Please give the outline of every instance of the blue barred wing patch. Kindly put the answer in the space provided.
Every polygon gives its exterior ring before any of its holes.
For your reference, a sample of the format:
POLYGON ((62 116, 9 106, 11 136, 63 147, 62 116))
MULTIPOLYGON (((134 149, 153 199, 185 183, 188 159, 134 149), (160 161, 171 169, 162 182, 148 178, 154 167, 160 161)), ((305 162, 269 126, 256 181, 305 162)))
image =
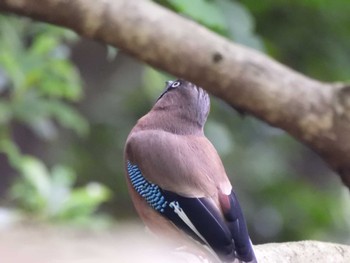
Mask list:
POLYGON ((137 165, 132 165, 128 160, 127 165, 127 169, 130 180, 131 183, 136 192, 138 192, 147 202, 152 207, 159 212, 163 213, 165 208, 167 207, 168 203, 165 199, 160 188, 155 184, 151 183, 144 178, 140 170, 137 165))
MULTIPOLYGON (((220 214, 207 198, 195 198, 185 197, 170 191, 164 190, 157 185, 148 181, 142 174, 138 166, 127 161, 127 171, 132 187, 140 196, 144 198, 149 205, 163 216, 175 224, 180 229, 181 229, 200 243, 208 245, 219 257, 223 262, 232 262, 236 257, 235 246, 232 240, 241 237, 233 237, 230 231, 229 227, 220 214)), ((244 250, 244 246, 239 250, 244 250)), ((251 250, 248 254, 251 256, 251 250)))

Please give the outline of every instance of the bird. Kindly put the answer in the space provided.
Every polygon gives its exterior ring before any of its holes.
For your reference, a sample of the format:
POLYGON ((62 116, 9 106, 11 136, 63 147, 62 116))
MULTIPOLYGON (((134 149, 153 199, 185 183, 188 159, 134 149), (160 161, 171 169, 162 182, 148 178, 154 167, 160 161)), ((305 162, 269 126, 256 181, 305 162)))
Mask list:
POLYGON ((167 81, 165 88, 149 112, 138 120, 127 137, 124 152, 125 174, 128 187, 135 209, 146 226, 156 235, 176 238, 182 244, 189 244, 195 248, 201 256, 210 258, 211 262, 257 262, 254 250, 240 204, 229 180, 222 162, 214 146, 207 138, 204 133, 204 128, 210 109, 210 97, 205 90, 188 81, 181 79, 167 81))

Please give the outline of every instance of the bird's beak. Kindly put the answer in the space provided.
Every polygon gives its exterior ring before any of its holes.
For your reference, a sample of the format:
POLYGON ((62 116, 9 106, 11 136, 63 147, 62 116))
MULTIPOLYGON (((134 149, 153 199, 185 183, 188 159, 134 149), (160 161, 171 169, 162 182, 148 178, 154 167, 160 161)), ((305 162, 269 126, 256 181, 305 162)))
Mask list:
POLYGON ((167 93, 169 89, 169 88, 172 84, 174 81, 168 80, 170 81, 166 81, 166 87, 162 94, 158 97, 157 101, 163 97, 165 93, 167 93))

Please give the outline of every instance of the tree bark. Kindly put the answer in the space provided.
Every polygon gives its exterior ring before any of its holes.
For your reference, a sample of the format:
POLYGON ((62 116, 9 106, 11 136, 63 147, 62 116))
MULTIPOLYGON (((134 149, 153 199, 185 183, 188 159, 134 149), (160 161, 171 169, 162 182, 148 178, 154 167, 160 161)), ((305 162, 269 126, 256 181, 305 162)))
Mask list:
POLYGON ((350 86, 340 83, 323 83, 300 74, 256 51, 233 43, 201 26, 170 11, 148 0, 34 0, 0 0, 0 11, 15 13, 69 28, 84 36, 112 45, 141 60, 157 68, 200 85, 212 94, 224 100, 235 108, 251 114, 273 126, 283 129, 318 153, 341 177, 345 185, 350 187, 350 86))

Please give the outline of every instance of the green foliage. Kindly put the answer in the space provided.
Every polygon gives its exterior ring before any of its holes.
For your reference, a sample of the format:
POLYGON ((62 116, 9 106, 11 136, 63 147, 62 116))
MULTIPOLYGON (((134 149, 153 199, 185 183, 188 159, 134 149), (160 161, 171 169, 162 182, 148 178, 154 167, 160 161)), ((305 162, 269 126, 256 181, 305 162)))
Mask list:
POLYGON ((110 191, 105 187, 98 183, 90 183, 83 187, 73 188, 76 176, 73 170, 65 166, 59 165, 54 166, 50 172, 43 162, 31 156, 23 156, 19 164, 20 172, 22 178, 15 184, 11 190, 11 197, 19 204, 21 209, 26 212, 35 215, 36 218, 58 222, 83 223, 90 221, 92 214, 101 203, 109 199, 110 195, 110 191))
POLYGON ((185 1, 187 0, 169 0, 165 2, 167 2, 172 8, 178 12, 188 16, 197 21, 218 32, 223 33, 227 32, 227 27, 223 15, 222 10, 213 1, 199 0, 185 1))
POLYGON ((280 1, 265 1, 243 0, 242 1, 255 17, 257 22, 257 31, 268 45, 269 52, 280 61, 302 72, 307 75, 327 81, 331 81, 348 80, 350 63, 346 55, 349 49, 350 43, 350 37, 349 30, 347 26, 350 22, 349 11, 350 13, 350 2, 345 0, 326 1, 322 0, 302 0, 292 1, 288 0, 280 1))
POLYGON ((0 126, 8 126, 12 120, 26 124, 35 133, 45 139, 49 139, 55 131, 55 125, 53 119, 63 126, 72 129, 81 135, 87 134, 88 124, 80 114, 64 100, 73 102, 79 100, 82 95, 80 79, 78 72, 68 59, 69 49, 62 41, 65 37, 67 31, 55 29, 51 32, 38 26, 32 26, 28 20, 9 17, 0 17, 0 50, 7 50, 0 53, 0 77, 3 83, 0 88, 0 94, 4 94, 0 98, 0 126))
POLYGON ((50 26, 30 22, 29 20, 10 17, 0 17, 0 50, 7 50, 0 53, 0 152, 6 155, 10 164, 20 176, 13 185, 10 191, 10 197, 17 205, 17 209, 37 219, 57 222, 86 223, 93 221, 93 214, 99 205, 110 198, 110 190, 98 183, 90 183, 82 187, 75 188, 76 175, 73 169, 57 163, 50 171, 41 160, 29 155, 23 155, 12 138, 12 126, 19 123, 26 126, 41 139, 52 140, 57 133, 59 126, 72 130, 81 136, 86 136, 89 128, 86 120, 74 108, 71 104, 81 99, 82 95, 81 81, 78 71, 69 59, 70 48, 63 42, 76 38, 70 32, 50 26))
POLYGON ((260 199, 256 199, 255 206, 255 213, 256 217, 254 221, 255 231, 266 236, 273 236, 275 241, 280 241, 287 240, 294 241, 303 239, 305 236, 311 239, 333 240, 337 236, 345 239, 348 232, 346 231, 341 234, 342 226, 347 226, 346 213, 347 209, 343 210, 337 206, 341 199, 341 195, 333 190, 321 190, 301 180, 295 180, 290 176, 288 177, 276 179, 269 184, 265 186, 259 194, 260 199), (333 230, 329 231, 330 226, 333 230))
POLYGON ((250 12, 241 4, 237 1, 223 0, 194 0, 190 1, 184 0, 158 0, 157 2, 185 16, 190 18, 216 32, 229 38, 231 38, 237 42, 259 50, 264 50, 264 46, 259 36, 255 34, 255 30, 254 19, 250 12))

